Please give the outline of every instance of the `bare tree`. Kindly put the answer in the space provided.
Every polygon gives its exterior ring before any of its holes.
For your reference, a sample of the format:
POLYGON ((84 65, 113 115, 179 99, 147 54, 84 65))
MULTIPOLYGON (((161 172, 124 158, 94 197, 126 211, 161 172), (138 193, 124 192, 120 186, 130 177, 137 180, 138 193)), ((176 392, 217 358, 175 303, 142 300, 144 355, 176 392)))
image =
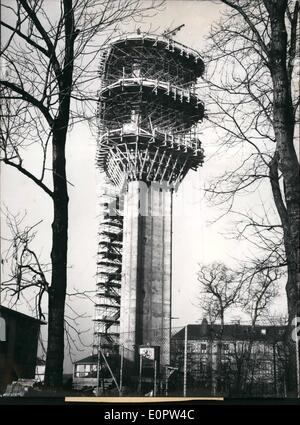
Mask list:
POLYGON ((262 318, 268 314, 270 305, 278 295, 278 284, 282 274, 278 268, 268 267, 267 267, 265 263, 256 265, 254 271, 250 270, 250 276, 245 281, 243 292, 243 296, 241 302, 241 306, 243 310, 251 319, 251 324, 253 328, 261 317, 262 318))
POLYGON ((51 264, 51 281, 48 287, 48 336, 45 383, 51 386, 60 386, 62 382, 64 347, 64 322, 67 281, 68 217, 68 184, 66 172, 66 146, 68 130, 77 122, 96 115, 97 96, 93 82, 97 77, 98 60, 102 44, 118 30, 120 24, 149 12, 158 2, 144 2, 137 0, 59 0, 54 8, 43 0, 7 0, 2 3, 2 18, 1 25, 2 35, 1 58, 4 65, 0 82, 1 96, 4 100, 1 104, 1 161, 13 167, 37 185, 51 200, 53 208, 51 264), (40 170, 37 172, 37 163, 30 169, 29 150, 33 145, 35 149, 40 148, 40 170))
POLYGON ((198 297, 198 305, 211 321, 220 320, 223 329, 225 322, 225 313, 231 308, 237 305, 241 298, 241 293, 243 285, 243 274, 228 268, 225 264, 216 262, 208 265, 202 265, 198 273, 198 278, 200 293, 198 297))
POLYGON ((13 215, 6 211, 2 213, 6 218, 9 235, 1 237, 2 241, 7 243, 7 249, 2 253, 2 265, 7 265, 9 270, 7 274, 7 280, 1 281, 1 292, 9 301, 12 306, 16 304, 30 288, 30 300, 34 299, 34 303, 32 303, 32 308, 36 316, 41 320, 45 320, 46 315, 44 311, 42 302, 44 294, 48 292, 49 288, 49 280, 47 276, 51 270, 49 264, 43 264, 41 258, 36 252, 32 245, 37 233, 39 225, 41 221, 31 226, 21 226, 26 214, 13 215))
POLYGON ((202 265, 198 273, 198 277, 200 293, 198 297, 198 305, 200 308, 213 324, 218 319, 221 323, 220 331, 215 335, 211 335, 211 339, 210 343, 212 351, 210 361, 212 394, 216 396, 216 392, 220 385, 222 370, 221 360, 222 354, 222 341, 225 323, 225 315, 227 311, 237 306, 241 299, 244 280, 242 272, 235 271, 229 268, 225 264, 216 262, 206 266, 202 265), (215 338, 217 339, 216 344, 216 353, 213 353, 215 338))
POLYGON ((284 272, 284 270, 269 264, 263 259, 258 259, 248 267, 245 280, 240 304, 243 311, 250 317, 251 323, 248 334, 248 341, 241 343, 235 343, 234 352, 234 360, 237 372, 236 379, 236 388, 243 392, 247 383, 252 381, 255 373, 261 362, 260 346, 260 342, 256 340, 256 325, 264 318, 270 315, 270 308, 272 303, 278 294, 278 284, 284 272))
POLYGON ((268 265, 264 259, 258 259, 254 262, 242 265, 241 269, 233 270, 221 263, 216 263, 206 266, 201 266, 198 276, 200 287, 200 294, 198 298, 198 305, 210 318, 219 319, 221 323, 220 331, 211 335, 211 347, 215 341, 217 345, 215 357, 211 359, 212 385, 213 393, 228 386, 230 381, 234 381, 234 391, 240 393, 244 391, 245 386, 258 363, 255 359, 257 346, 256 335, 256 327, 258 320, 267 315, 271 304, 277 295, 278 282, 282 274, 281 269, 268 265), (247 335, 241 334, 240 328, 237 324, 237 335, 233 335, 233 340, 229 343, 234 347, 227 356, 223 349, 223 338, 225 326, 225 313, 231 312, 235 309, 239 309, 251 318, 251 323, 248 327, 247 335))
MULTIPOLYGON (((3 249, 1 262, 8 270, 6 273, 8 279, 1 281, 0 298, 7 302, 9 306, 13 307, 19 302, 25 303, 35 316, 42 320, 47 320, 48 316, 44 295, 48 293, 49 289, 49 276, 51 276, 51 263, 47 264, 43 263, 41 257, 36 248, 35 239, 38 234, 38 227, 42 221, 30 226, 23 224, 27 213, 14 215, 7 210, 2 210, 2 216, 6 218, 6 226, 8 233, 1 236, 2 244, 6 247, 3 249)), ((90 302, 93 306, 94 302, 93 297, 96 291, 73 288, 66 292, 66 298, 64 324, 67 350, 71 361, 73 361, 74 351, 77 353, 90 346, 84 343, 82 336, 91 329, 82 329, 81 320, 89 317, 86 313, 80 314, 72 305, 73 298, 90 302)), ((42 342, 42 347, 45 352, 42 342)))
MULTIPOLYGON (((269 228, 269 238, 273 238, 274 230, 282 231, 285 259, 288 271, 286 289, 290 327, 295 316, 299 316, 300 284, 300 167, 295 148, 296 129, 299 124, 299 96, 296 60, 299 49, 299 0, 240 0, 236 1, 221 0, 228 8, 228 12, 224 18, 212 28, 209 46, 206 53, 206 62, 210 63, 207 78, 210 87, 208 120, 219 130, 221 143, 226 150, 230 149, 234 154, 239 153, 240 160, 233 168, 217 178, 207 189, 213 202, 227 204, 227 211, 238 210, 238 200, 241 195, 263 190, 270 194, 276 208, 275 227, 269 228)), ((291 337, 289 341, 291 351, 295 351, 291 337)), ((267 223, 263 222, 261 229, 268 229, 267 223)))

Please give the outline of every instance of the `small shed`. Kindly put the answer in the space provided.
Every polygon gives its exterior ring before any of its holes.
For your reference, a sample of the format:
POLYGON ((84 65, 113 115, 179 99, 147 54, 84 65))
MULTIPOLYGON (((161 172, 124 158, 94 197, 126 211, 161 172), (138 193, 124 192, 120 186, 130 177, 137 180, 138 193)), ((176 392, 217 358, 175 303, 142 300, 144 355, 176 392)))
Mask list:
POLYGON ((97 387, 97 379, 98 355, 91 355, 75 362, 73 372, 73 385, 74 389, 81 389, 85 387, 97 387))
POLYGON ((21 378, 26 379, 34 379, 37 355, 38 340, 40 329, 40 325, 46 323, 37 319, 0 305, 1 328, 0 349, 0 393, 4 392, 7 385, 21 378))

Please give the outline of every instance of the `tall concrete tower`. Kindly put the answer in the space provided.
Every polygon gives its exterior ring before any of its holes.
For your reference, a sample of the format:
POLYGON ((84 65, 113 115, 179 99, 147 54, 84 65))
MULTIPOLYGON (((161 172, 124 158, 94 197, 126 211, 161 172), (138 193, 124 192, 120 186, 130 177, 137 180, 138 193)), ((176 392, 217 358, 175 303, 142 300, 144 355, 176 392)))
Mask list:
POLYGON ((203 61, 197 52, 167 37, 138 34, 112 40, 103 53, 100 69, 101 83, 99 102, 99 125, 100 131, 98 157, 98 165, 116 189, 124 193, 122 257, 120 303, 120 342, 125 348, 125 356, 133 361, 136 357, 139 345, 160 345, 161 364, 170 364, 171 300, 172 274, 172 197, 174 191, 190 169, 196 170, 203 162, 203 151, 198 136, 198 125, 204 115, 204 105, 198 97, 195 88, 197 80, 204 71, 203 61))

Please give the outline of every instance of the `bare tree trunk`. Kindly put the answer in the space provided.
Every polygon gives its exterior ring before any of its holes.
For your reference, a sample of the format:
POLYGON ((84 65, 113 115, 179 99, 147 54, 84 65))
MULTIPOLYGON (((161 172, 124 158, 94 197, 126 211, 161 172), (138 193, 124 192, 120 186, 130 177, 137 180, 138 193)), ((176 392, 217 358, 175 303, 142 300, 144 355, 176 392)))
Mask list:
POLYGON ((62 385, 64 350, 64 321, 65 301, 67 282, 67 259, 68 237, 68 197, 66 177, 65 172, 65 139, 57 140, 55 136, 53 139, 53 172, 54 194, 53 199, 54 213, 54 217, 52 225, 52 249, 51 253, 52 269, 52 278, 49 293, 48 309, 49 313, 48 322, 48 340, 45 377, 45 384, 54 387, 58 387, 62 385))
POLYGON ((265 0, 264 2, 270 16, 271 28, 271 38, 269 63, 273 84, 273 123, 277 149, 273 162, 283 174, 285 204, 281 196, 278 181, 278 171, 271 173, 271 182, 275 203, 283 225, 284 233, 284 240, 288 269, 288 278, 286 288, 288 307, 289 321, 288 344, 290 348, 290 369, 289 389, 295 388, 295 372, 296 368, 295 345, 291 338, 291 325, 294 318, 300 315, 300 193, 300 169, 294 145, 294 115, 291 91, 291 84, 287 66, 287 34, 285 24, 285 13, 287 5, 287 0, 265 0))
POLYGON ((294 146, 294 115, 291 92, 291 86, 286 64, 287 56, 287 37, 284 19, 286 6, 286 0, 274 1, 266 0, 265 2, 270 16, 272 33, 271 37, 270 58, 270 67, 274 90, 273 110, 274 124, 274 130, 276 139, 278 156, 278 167, 282 173, 284 182, 284 191, 285 205, 279 205, 276 201, 276 206, 285 228, 284 236, 288 262, 289 277, 286 289, 287 289, 289 316, 294 317, 297 313, 297 306, 299 307, 299 298, 300 276, 300 248, 299 244, 300 238, 300 169, 294 146), (281 211, 285 207, 285 214, 281 211))
POLYGON ((52 269, 52 275, 51 286, 49 292, 49 312, 47 358, 46 362, 45 379, 45 384, 54 387, 58 387, 62 385, 63 373, 64 349, 64 322, 65 302, 67 283, 67 262, 68 240, 68 204, 69 200, 68 196, 66 172, 66 159, 65 150, 67 134, 70 116, 70 106, 74 64, 74 43, 76 36, 74 21, 74 13, 72 0, 64 0, 65 38, 65 58, 63 71, 61 76, 57 76, 60 87, 59 104, 59 112, 53 126, 53 137, 52 141, 53 151, 52 155, 53 195, 54 218, 52 225, 52 249, 51 253, 52 269))

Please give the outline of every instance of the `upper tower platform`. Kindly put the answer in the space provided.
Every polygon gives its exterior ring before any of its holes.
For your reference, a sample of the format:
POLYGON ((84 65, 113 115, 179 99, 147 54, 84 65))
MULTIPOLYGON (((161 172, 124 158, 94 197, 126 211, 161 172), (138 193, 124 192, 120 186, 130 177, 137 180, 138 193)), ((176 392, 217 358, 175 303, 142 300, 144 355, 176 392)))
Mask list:
POLYGON ((204 64, 200 55, 197 51, 166 37, 146 34, 135 34, 113 39, 104 51, 102 66, 100 68, 100 77, 110 83, 124 77, 131 77, 134 71, 133 67, 138 65, 141 75, 146 79, 156 79, 174 84, 180 86, 189 85, 204 73, 204 64))
POLYGON ((98 165, 116 186, 121 186, 128 181, 137 180, 166 182, 170 184, 178 184, 190 168, 195 169, 203 163, 203 152, 198 135, 198 122, 203 119, 204 105, 196 93, 196 81, 204 73, 204 63, 199 53, 167 37, 144 34, 133 34, 113 39, 103 51, 100 67, 101 86, 99 96, 99 121, 100 135, 98 157, 98 165))

